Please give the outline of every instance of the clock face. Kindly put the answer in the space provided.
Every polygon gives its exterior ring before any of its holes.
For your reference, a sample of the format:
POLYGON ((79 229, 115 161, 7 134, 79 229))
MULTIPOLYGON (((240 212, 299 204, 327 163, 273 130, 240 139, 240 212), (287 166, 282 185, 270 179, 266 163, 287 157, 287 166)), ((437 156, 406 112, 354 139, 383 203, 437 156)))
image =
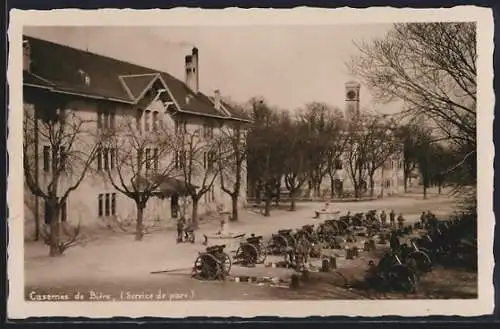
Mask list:
POLYGON ((347 97, 350 101, 351 100, 355 99, 356 95, 355 91, 352 90, 347 93, 347 97))

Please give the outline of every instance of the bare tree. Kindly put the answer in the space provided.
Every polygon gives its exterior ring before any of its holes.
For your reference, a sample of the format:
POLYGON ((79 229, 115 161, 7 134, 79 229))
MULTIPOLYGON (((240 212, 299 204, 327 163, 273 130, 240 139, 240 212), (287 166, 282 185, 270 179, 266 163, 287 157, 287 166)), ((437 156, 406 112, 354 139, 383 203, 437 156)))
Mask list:
POLYGON ((395 133, 396 138, 402 143, 403 149, 403 168, 404 190, 407 192, 410 176, 417 169, 419 152, 421 148, 421 146, 427 142, 431 142, 433 138, 431 130, 425 126, 424 122, 412 120, 397 127, 395 133))
POLYGON ((377 170, 381 168, 387 161, 390 157, 394 155, 400 150, 399 143, 395 138, 394 132, 396 127, 394 123, 384 121, 382 117, 377 115, 365 115, 364 118, 365 140, 366 144, 364 148, 363 148, 366 153, 367 174, 369 179, 370 189, 370 196, 373 197, 375 184, 374 180, 374 176, 377 170))
POLYGON ((360 197, 362 193, 367 187, 368 169, 368 149, 370 146, 370 135, 366 129, 365 124, 361 115, 359 115, 352 118, 348 123, 348 127, 346 133, 347 142, 344 152, 344 156, 347 166, 346 171, 354 186, 354 194, 356 198, 360 197))
POLYGON ((330 141, 326 155, 326 171, 330 179, 330 195, 332 199, 335 195, 336 181, 336 175, 337 171, 343 169, 343 155, 347 145, 348 140, 346 130, 346 124, 343 118, 343 115, 341 111, 337 109, 331 113, 330 134, 330 141))
POLYGON ((192 131, 188 131, 185 125, 183 129, 177 129, 178 136, 176 150, 175 167, 179 170, 184 181, 186 191, 190 196, 192 203, 192 208, 191 223, 196 227, 198 224, 198 207, 200 199, 213 187, 216 179, 220 172, 219 160, 220 154, 220 147, 221 137, 213 134, 213 128, 208 134, 203 131, 204 128, 199 128, 192 131))
POLYGON ((257 194, 263 192, 265 201, 264 216, 270 216, 271 201, 273 196, 276 192, 276 188, 283 175, 284 162, 286 155, 283 145, 284 135, 279 129, 280 113, 266 104, 265 100, 253 98, 250 102, 252 109, 253 121, 248 136, 248 178, 253 184, 257 186, 257 194))
POLYGON ((335 120, 331 115, 335 116, 336 111, 331 108, 328 104, 315 102, 306 105, 304 111, 299 116, 299 120, 303 122, 308 128, 307 141, 308 139, 308 156, 307 160, 309 173, 308 178, 310 186, 313 192, 313 196, 320 197, 320 185, 328 170, 328 156, 331 152, 333 133, 336 127, 335 120))
POLYGON ((284 179, 285 185, 290 195, 290 210, 295 212, 296 206, 295 202, 297 195, 297 193, 306 181, 308 176, 307 163, 308 142, 307 139, 308 127, 295 120, 288 115, 283 115, 280 125, 280 130, 285 138, 285 142, 283 145, 286 151, 286 157, 284 163, 284 179))
MULTIPOLYGON (((457 162, 461 166, 451 166, 457 170, 462 166, 474 166, 476 150, 476 78, 477 74, 476 65, 477 58, 476 45, 476 24, 471 22, 461 23, 447 23, 415 23, 395 24, 390 32, 383 38, 363 43, 357 46, 362 54, 352 59, 349 65, 355 75, 363 79, 379 100, 385 102, 397 99, 404 101, 406 108, 406 114, 413 116, 423 115, 439 129, 441 137, 445 138, 462 152, 461 157, 457 162)), ((476 172, 472 170, 464 170, 469 175, 461 183, 474 184, 476 180, 476 172)))
POLYGON ((155 120, 143 127, 137 119, 124 117, 115 126, 102 130, 102 142, 96 157, 98 161, 98 170, 102 171, 106 178, 116 190, 134 201, 136 208, 136 221, 135 240, 142 240, 144 233, 144 211, 150 198, 156 193, 160 192, 160 188, 164 184, 168 185, 175 176, 174 157, 176 140, 173 133, 173 127, 155 120))
POLYGON ((61 211, 65 210, 66 201, 71 193, 77 189, 88 172, 95 157, 99 142, 95 135, 91 133, 94 122, 84 119, 75 112, 67 109, 65 100, 46 96, 44 104, 39 104, 34 108, 25 107, 23 124, 23 166, 25 182, 31 192, 45 202, 48 225, 46 242, 50 247, 50 256, 57 256, 62 254, 67 248, 76 243, 80 230, 78 225, 71 233, 68 227, 61 226, 61 211), (38 149, 39 143, 43 144, 43 173, 38 176, 39 168, 38 149), (64 240, 63 233, 69 234, 69 239, 64 240))
POLYGON ((242 182, 243 174, 245 174, 245 163, 247 156, 247 147, 245 127, 239 124, 231 127, 223 127, 221 130, 221 141, 219 144, 221 149, 219 153, 220 167, 220 181, 222 191, 229 195, 231 197, 232 205, 232 212, 231 221, 238 221, 238 200, 240 195, 240 191, 242 187, 242 182))

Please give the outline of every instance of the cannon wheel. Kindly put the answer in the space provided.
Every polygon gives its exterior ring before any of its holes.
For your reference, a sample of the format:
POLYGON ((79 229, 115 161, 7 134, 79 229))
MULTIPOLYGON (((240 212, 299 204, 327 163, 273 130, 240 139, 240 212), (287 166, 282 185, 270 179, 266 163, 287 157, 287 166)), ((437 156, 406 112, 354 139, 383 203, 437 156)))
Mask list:
POLYGON ((397 291, 401 291, 409 293, 414 293, 416 290, 416 278, 414 273, 408 266, 398 264, 391 267, 388 272, 388 276, 389 284, 391 288, 397 291))
POLYGON ((203 254, 198 256, 195 262, 193 270, 193 276, 209 280, 215 280, 220 277, 221 271, 220 263, 215 259, 215 257, 209 254, 203 254), (206 258, 212 258, 213 262, 217 266, 211 266, 206 258))
POLYGON ((288 240, 281 235, 277 235, 273 237, 271 237, 271 238, 266 249, 272 248, 273 249, 274 247, 274 250, 278 249, 280 254, 285 253, 283 252, 287 249, 289 245, 288 240))
POLYGON ((257 248, 253 245, 249 243, 245 243, 238 248, 236 253, 235 258, 242 261, 244 265, 253 265, 257 262, 258 256, 258 252, 257 248), (253 253, 253 255, 250 254, 253 253))
POLYGON ((342 234, 347 231, 348 227, 348 224, 344 221, 338 221, 336 222, 337 226, 337 234, 342 234))
POLYGON ((232 264, 230 256, 228 254, 224 253, 224 258, 223 267, 224 273, 225 275, 229 275, 232 264))
POLYGON ((425 273, 431 270, 432 262, 430 258, 426 253, 421 250, 418 251, 416 251, 409 253, 408 258, 412 259, 416 262, 417 270, 422 273, 425 273))
POLYGON ((258 248, 257 248, 259 252, 258 251, 257 262, 259 264, 263 264, 267 257, 267 251, 265 247, 262 242, 260 242, 258 248))
POLYGON ((290 235, 286 237, 285 240, 287 240, 288 244, 288 246, 293 247, 291 248, 296 248, 297 244, 297 241, 294 236, 290 235))

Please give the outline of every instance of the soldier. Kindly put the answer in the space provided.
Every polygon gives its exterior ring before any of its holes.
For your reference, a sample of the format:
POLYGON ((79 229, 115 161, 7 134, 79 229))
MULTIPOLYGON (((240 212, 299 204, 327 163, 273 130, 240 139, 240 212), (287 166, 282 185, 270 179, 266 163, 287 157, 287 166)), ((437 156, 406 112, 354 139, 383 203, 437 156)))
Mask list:
POLYGON ((424 227, 425 227, 427 219, 427 216, 425 212, 426 211, 422 212, 421 217, 420 215, 420 220, 423 228, 424 227))
POLYGON ((398 223, 398 228, 401 229, 403 228, 404 222, 405 220, 402 214, 403 213, 400 213, 397 219, 398 223))
POLYGON ((390 223, 391 227, 394 227, 395 225, 395 219, 396 215, 393 209, 392 209, 389 215, 390 219, 390 223))
POLYGON ((395 253, 400 249, 400 243, 399 238, 397 235, 396 231, 393 231, 390 238, 390 247, 392 252, 395 253))
POLYGON ((437 217, 430 211, 428 211, 427 214, 427 221, 429 226, 433 228, 436 228, 438 223, 437 217))
POLYGON ((305 237, 302 236, 299 240, 297 246, 296 254, 297 256, 297 261, 296 263, 297 267, 302 267, 307 263, 308 259, 308 255, 310 251, 308 242, 305 237))
POLYGON ((185 222, 185 220, 183 216, 182 216, 178 219, 177 224, 177 243, 179 243, 183 242, 183 237, 185 222))
POLYGON ((385 211, 386 210, 382 210, 381 215, 380 213, 380 218, 382 226, 385 226, 386 225, 387 215, 385 211))

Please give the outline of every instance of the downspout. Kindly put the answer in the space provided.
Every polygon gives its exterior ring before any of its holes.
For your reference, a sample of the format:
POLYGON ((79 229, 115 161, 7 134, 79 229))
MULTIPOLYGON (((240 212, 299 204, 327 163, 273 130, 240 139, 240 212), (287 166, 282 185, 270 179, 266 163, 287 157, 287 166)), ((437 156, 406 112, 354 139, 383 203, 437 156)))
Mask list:
MULTIPOLYGON (((35 139, 35 181, 38 187, 39 185, 39 139, 38 116, 38 108, 34 105, 34 115, 35 123, 34 121, 35 139)), ((36 224, 35 233, 35 241, 39 241, 40 229, 39 206, 39 197, 35 195, 35 226, 36 224)))

